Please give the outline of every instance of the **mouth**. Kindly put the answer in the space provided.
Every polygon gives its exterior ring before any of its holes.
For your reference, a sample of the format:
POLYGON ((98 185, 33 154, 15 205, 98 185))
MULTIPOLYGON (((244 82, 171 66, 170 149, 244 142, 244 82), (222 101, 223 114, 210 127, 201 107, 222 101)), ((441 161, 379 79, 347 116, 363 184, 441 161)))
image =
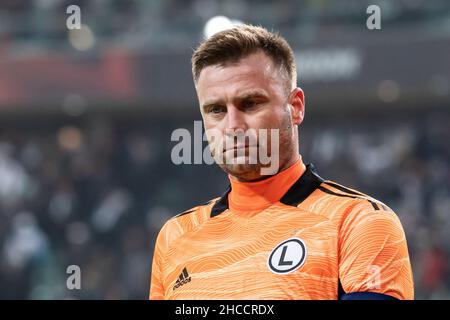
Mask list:
POLYGON ((257 147, 257 145, 242 145, 240 146, 235 146, 230 148, 224 149, 223 150, 224 152, 233 150, 248 149, 253 147, 257 147))

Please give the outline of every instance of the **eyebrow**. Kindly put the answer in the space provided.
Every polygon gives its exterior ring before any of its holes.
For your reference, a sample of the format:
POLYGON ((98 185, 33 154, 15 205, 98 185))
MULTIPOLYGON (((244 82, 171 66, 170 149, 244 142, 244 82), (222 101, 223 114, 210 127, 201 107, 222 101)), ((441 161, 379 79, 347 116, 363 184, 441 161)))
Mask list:
MULTIPOLYGON (((268 98, 268 94, 263 90, 250 90, 236 96, 234 99, 240 101, 253 98, 268 98)), ((209 101, 202 105, 202 109, 205 110, 209 107, 210 107, 223 104, 221 99, 209 101)))
POLYGON ((237 100, 243 100, 253 98, 266 98, 268 97, 267 93, 263 90, 254 90, 245 92, 241 95, 236 97, 237 100))

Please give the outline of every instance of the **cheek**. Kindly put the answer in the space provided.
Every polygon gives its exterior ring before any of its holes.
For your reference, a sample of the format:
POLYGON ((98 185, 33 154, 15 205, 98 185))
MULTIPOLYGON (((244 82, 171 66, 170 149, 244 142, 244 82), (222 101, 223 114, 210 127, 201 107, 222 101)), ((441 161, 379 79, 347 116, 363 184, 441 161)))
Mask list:
POLYGON ((289 111, 280 109, 276 112, 272 112, 270 116, 269 121, 266 122, 265 126, 268 130, 265 139, 265 143, 269 148, 272 142, 272 138, 276 139, 272 143, 278 144, 281 146, 285 145, 285 146, 289 145, 291 134, 291 117, 289 111))
POLYGON ((203 116, 203 123, 205 131, 220 131, 222 130, 222 126, 220 121, 214 119, 208 118, 210 117, 203 116))
POLYGON ((216 126, 210 125, 208 126, 205 122, 205 134, 209 145, 211 149, 212 150, 219 149, 217 150, 222 149, 223 145, 223 134, 221 130, 216 126))
POLYGON ((253 128, 257 129, 258 141, 260 147, 267 150, 270 149, 271 139, 273 135, 279 136, 283 129, 283 117, 280 111, 272 109, 265 112, 254 119, 253 128), (259 130, 263 128, 265 130, 259 130))
POLYGON ((284 111, 279 107, 274 107, 272 106, 258 117, 254 120, 258 122, 259 123, 255 124, 257 128, 263 129, 282 128, 284 121, 285 116, 286 116, 284 111))

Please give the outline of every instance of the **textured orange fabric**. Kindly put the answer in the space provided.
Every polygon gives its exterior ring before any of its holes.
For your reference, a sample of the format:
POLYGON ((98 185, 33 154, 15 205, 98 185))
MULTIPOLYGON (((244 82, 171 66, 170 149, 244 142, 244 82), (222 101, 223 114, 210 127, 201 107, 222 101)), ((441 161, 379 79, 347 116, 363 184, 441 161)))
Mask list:
POLYGON ((274 176, 257 182, 240 182, 231 176, 229 178, 231 185, 231 191, 228 197, 229 201, 230 210, 236 213, 250 215, 261 211, 279 200, 296 181, 301 176, 305 170, 305 166, 300 157, 295 163, 285 170, 274 176))
POLYGON ((265 181, 253 183, 242 183, 231 181, 231 192, 204 205, 196 207, 170 219, 162 228, 156 241, 151 274, 150 299, 338 299, 340 293, 365 292, 383 293, 399 299, 414 299, 414 292, 412 274, 405 235, 401 224, 394 212, 383 203, 359 192, 320 178, 311 166, 305 167, 301 160, 288 169, 265 181), (247 195, 248 205, 244 204, 247 195))

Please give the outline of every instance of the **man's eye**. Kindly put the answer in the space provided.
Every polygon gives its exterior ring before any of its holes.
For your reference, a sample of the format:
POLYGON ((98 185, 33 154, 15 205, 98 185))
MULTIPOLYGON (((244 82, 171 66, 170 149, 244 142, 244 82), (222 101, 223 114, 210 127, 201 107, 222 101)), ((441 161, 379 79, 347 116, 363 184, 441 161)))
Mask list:
POLYGON ((223 108, 219 106, 212 106, 211 108, 210 106, 209 112, 214 114, 218 114, 222 112, 223 112, 223 108))
POLYGON ((257 101, 253 100, 248 100, 243 102, 243 107, 247 109, 247 108, 251 108, 256 106, 258 103, 257 101))

